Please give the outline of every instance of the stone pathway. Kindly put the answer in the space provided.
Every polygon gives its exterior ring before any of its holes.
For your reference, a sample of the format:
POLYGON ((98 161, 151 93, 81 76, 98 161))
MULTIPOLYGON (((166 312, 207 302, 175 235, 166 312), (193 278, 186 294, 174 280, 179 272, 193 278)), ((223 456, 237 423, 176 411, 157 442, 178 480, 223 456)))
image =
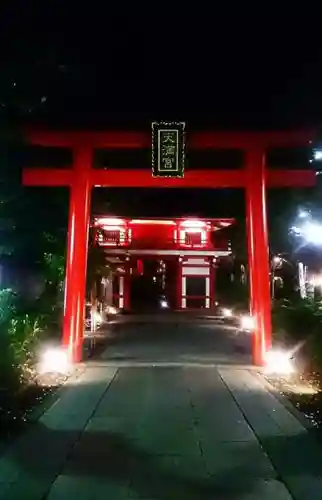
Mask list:
MULTIPOLYGON (((117 319, 113 326, 108 346, 101 358, 111 363, 126 366, 130 366, 137 363, 152 365, 159 364, 166 364, 219 365, 223 364, 248 366, 253 362, 251 353, 252 347, 251 336, 247 334, 236 334, 236 329, 230 326, 224 326, 213 321, 199 321, 195 319, 177 321, 170 317, 166 316, 167 320, 160 321, 159 317, 151 318, 147 317, 142 318, 144 322, 137 324, 128 317, 117 319)), ((180 319, 180 314, 174 317, 180 319)), ((142 321, 139 316, 136 321, 142 321)))
POLYGON ((52 407, 0 459, 0 498, 7 500, 71 500, 129 499, 202 500, 234 499, 243 500, 320 500, 322 488, 322 451, 294 416, 262 386, 256 374, 244 368, 224 367, 112 367, 105 362, 89 364, 77 381, 72 381, 52 407))

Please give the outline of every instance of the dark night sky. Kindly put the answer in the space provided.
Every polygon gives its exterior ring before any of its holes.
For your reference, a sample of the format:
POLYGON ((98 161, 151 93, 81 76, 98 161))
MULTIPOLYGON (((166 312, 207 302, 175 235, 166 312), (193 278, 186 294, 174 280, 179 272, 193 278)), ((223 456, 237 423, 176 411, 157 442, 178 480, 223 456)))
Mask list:
MULTIPOLYGON (((259 3, 260 11, 236 8, 233 3, 197 9, 195 2, 192 10, 175 10, 171 3, 151 4, 150 8, 136 3, 130 8, 124 3, 111 7, 109 2, 98 8, 95 2, 55 2, 12 1, 0 14, 1 61, 1 93, 3 113, 12 116, 21 113, 30 121, 56 125, 80 127, 149 128, 152 119, 186 119, 189 128, 259 129, 319 125, 322 117, 322 65, 318 18, 317 13, 311 10, 282 7, 275 8, 272 3, 259 3)), ((196 203, 192 204, 192 193, 188 192, 166 198, 172 212, 200 211, 201 199, 211 214, 219 208, 229 217, 233 209, 228 192, 195 193, 196 203)), ((165 202, 163 193, 144 193, 144 203, 141 194, 117 193, 110 209, 119 211, 125 197, 129 211, 135 206, 141 212, 157 213, 165 202)), ((100 198, 106 201, 113 198, 102 191, 100 198)))
POLYGON ((18 94, 28 88, 31 93, 46 96, 46 119, 68 123, 102 125, 143 124, 155 118, 174 117, 192 122, 194 126, 233 127, 273 127, 283 125, 319 122, 321 113, 322 71, 319 32, 315 27, 316 12, 284 8, 274 9, 272 3, 261 5, 260 11, 235 8, 233 4, 205 9, 176 11, 166 3, 149 9, 136 3, 131 9, 124 2, 118 7, 97 8, 96 2, 85 2, 83 6, 72 2, 34 2, 13 0, 0 16, 2 59, 6 76, 9 68, 16 85, 14 92, 18 94))

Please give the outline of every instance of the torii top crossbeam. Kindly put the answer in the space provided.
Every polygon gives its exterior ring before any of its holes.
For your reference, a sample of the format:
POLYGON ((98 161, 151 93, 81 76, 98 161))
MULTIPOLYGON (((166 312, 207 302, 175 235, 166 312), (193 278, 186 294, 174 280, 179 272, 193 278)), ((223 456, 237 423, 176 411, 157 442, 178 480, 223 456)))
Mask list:
POLYGON ((70 348, 74 360, 80 360, 82 355, 85 285, 91 188, 96 187, 195 188, 245 188, 250 287, 250 309, 256 323, 253 348, 253 356, 255 364, 263 364, 266 352, 271 346, 269 259, 266 210, 266 187, 309 187, 315 185, 315 174, 314 170, 267 169, 265 165, 266 150, 274 148, 301 147, 308 146, 314 139, 315 133, 308 131, 267 132, 202 132, 188 133, 187 149, 242 149, 245 153, 245 168, 228 170, 187 170, 183 178, 153 177, 151 170, 139 169, 112 169, 99 170, 93 168, 93 149, 134 149, 151 147, 151 137, 149 133, 133 132, 62 132, 29 130, 26 134, 27 142, 32 145, 69 148, 73 150, 73 163, 69 169, 54 169, 28 168, 23 171, 23 184, 29 186, 69 186, 71 194, 69 216, 65 292, 65 302, 63 336, 63 343, 70 348))
MULTIPOLYGON (((254 132, 226 132, 216 131, 190 132, 188 139, 188 148, 191 149, 247 149, 255 145, 265 149, 283 147, 298 147, 307 145, 314 137, 314 131, 306 130, 290 131, 254 132)), ((151 138, 149 134, 145 132, 121 131, 69 131, 65 132, 57 131, 27 130, 25 135, 28 142, 48 147, 61 147, 72 148, 84 142, 94 148, 121 149, 139 149, 151 147, 151 138)))
MULTIPOLYGON (((91 169, 88 175, 91 186, 103 187, 198 188, 216 187, 221 188, 240 188, 245 187, 247 182, 245 169, 217 170, 187 170, 183 178, 152 178, 150 170, 144 169, 122 169, 122 176, 118 170, 112 168, 105 170, 91 169)), ((264 151, 273 147, 297 147, 306 146, 314 139, 314 134, 309 131, 281 132, 196 132, 189 135, 187 145, 187 149, 203 150, 208 149, 236 149, 249 150, 254 148, 264 151)), ((78 149, 86 146, 92 149, 143 149, 151 147, 151 138, 148 133, 134 132, 65 132, 27 131, 27 141, 32 145, 78 149)), ((267 170, 266 182, 269 187, 305 187, 312 186, 315 181, 314 171, 307 170, 271 169, 267 170)), ((67 186, 71 184, 73 177, 73 171, 68 169, 26 169, 24 173, 23 181, 25 185, 42 186, 67 186)))

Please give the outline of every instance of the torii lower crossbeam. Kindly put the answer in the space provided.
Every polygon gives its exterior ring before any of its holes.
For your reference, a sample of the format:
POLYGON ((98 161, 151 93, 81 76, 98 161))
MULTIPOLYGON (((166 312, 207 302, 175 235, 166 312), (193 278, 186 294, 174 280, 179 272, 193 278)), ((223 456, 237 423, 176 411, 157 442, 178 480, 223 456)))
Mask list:
POLYGON ((253 360, 256 365, 263 364, 265 353, 271 346, 271 328, 269 258, 266 212, 266 187, 309 187, 315 185, 315 172, 308 170, 265 169, 265 150, 269 147, 304 146, 312 138, 312 134, 305 132, 275 132, 270 134, 242 133, 229 134, 223 133, 193 133, 188 144, 194 149, 225 148, 239 148, 245 151, 245 167, 237 170, 194 170, 186 172, 184 178, 153 178, 150 170, 99 170, 92 168, 93 150, 98 147, 129 149, 144 148, 149 145, 147 134, 136 133, 90 132, 48 133, 32 131, 27 134, 30 143, 43 146, 69 147, 73 149, 74 159, 72 169, 25 169, 23 173, 23 183, 27 186, 69 186, 71 191, 69 216, 66 271, 63 341, 64 345, 69 347, 74 361, 80 361, 82 356, 86 268, 91 187, 159 188, 244 188, 246 192, 247 236, 248 244, 250 285, 250 309, 256 321, 253 348, 253 360))

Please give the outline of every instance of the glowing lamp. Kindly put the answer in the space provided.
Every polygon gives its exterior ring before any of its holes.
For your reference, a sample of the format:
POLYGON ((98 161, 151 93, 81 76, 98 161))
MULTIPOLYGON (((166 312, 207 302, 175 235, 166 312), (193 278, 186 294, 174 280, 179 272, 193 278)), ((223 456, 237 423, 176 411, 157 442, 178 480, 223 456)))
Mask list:
POLYGON ((232 310, 228 308, 224 308, 222 311, 224 317, 229 318, 230 318, 234 315, 233 314, 232 310))
POLYGON ((265 361, 264 370, 265 373, 271 375, 282 375, 286 376, 292 374, 294 371, 294 367, 292 363, 291 356, 289 352, 281 350, 276 350, 272 349, 266 353, 264 363, 265 361))
POLYGON ((313 157, 314 161, 321 161, 322 159, 322 149, 314 149, 313 152, 313 157))
POLYGON ((102 217, 104 218, 100 218, 96 219, 95 223, 96 225, 107 226, 116 226, 118 229, 121 225, 122 227, 125 223, 126 222, 122 219, 114 218, 102 217))
POLYGON ((242 315, 240 319, 240 324, 242 329, 245 330, 251 331, 254 330, 256 325, 254 317, 253 317, 249 315, 242 315))
POLYGON ((113 306, 108 306, 107 310, 108 314, 115 315, 117 314, 117 309, 113 306))
POLYGON ((52 347, 44 350, 41 354, 40 359, 37 370, 40 375, 51 373, 56 373, 66 375, 69 371, 71 366, 69 356, 67 350, 59 347, 52 347))
POLYGON ((186 220, 181 223, 181 225, 182 227, 187 228, 202 228, 206 226, 206 224, 204 221, 196 220, 186 220))

